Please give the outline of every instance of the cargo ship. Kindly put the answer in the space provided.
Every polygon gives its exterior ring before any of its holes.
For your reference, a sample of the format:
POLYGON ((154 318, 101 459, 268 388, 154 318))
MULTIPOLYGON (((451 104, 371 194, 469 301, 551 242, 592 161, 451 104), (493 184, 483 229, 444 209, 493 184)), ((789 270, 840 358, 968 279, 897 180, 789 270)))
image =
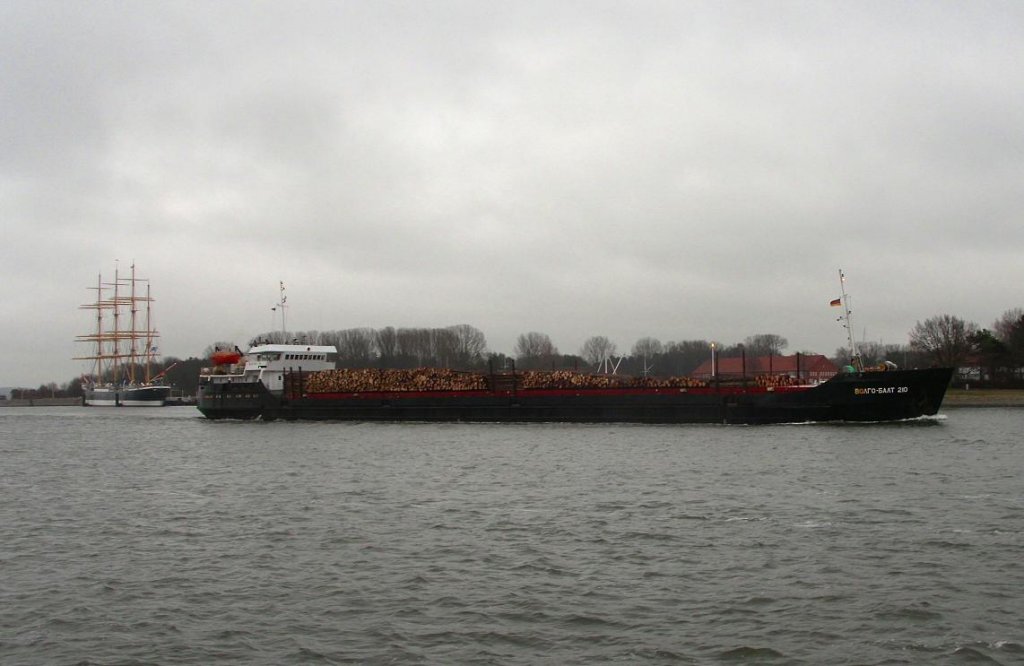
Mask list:
POLYGON ((591 375, 569 371, 472 373, 433 368, 412 370, 334 369, 335 347, 286 344, 259 344, 247 352, 223 353, 201 374, 196 406, 206 418, 217 419, 463 422, 698 423, 755 424, 842 421, 869 422, 909 419, 937 414, 952 375, 952 368, 901 370, 888 365, 882 369, 860 370, 849 366, 825 382, 810 384, 764 377, 700 380, 684 377, 656 378, 591 375))
MULTIPOLYGON (((848 299, 843 285, 842 296, 829 304, 844 308, 840 319, 846 327, 853 356, 850 364, 829 377, 812 379, 801 371, 800 354, 796 354, 795 372, 748 377, 745 367, 739 376, 720 376, 714 369, 710 377, 625 377, 612 374, 588 374, 564 370, 516 372, 462 372, 439 368, 400 370, 335 368, 335 347, 257 342, 245 354, 238 349, 216 351, 200 377, 196 406, 206 418, 217 419, 462 422, 689 423, 756 424, 815 422, 884 422, 936 415, 953 375, 952 367, 903 370, 888 362, 874 368, 863 368, 854 346, 848 299)), ((281 310, 283 334, 285 300, 282 286, 281 310)), ((712 368, 717 368, 712 344, 712 368)))
POLYGON ((152 325, 150 288, 148 280, 136 276, 135 267, 132 263, 129 277, 123 279, 115 267, 113 282, 104 282, 102 274, 97 279, 95 300, 80 307, 95 311, 95 330, 91 333, 78 336, 77 341, 87 343, 93 349, 89 355, 74 358, 93 362, 92 372, 82 377, 83 401, 86 406, 163 406, 168 398, 171 388, 160 381, 166 371, 153 374, 159 334, 152 325))

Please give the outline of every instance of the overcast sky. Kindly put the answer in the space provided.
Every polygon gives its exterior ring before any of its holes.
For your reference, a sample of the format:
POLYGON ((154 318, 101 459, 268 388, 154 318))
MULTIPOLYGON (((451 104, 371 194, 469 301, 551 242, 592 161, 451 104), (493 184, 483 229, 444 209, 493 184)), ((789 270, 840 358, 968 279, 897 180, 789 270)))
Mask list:
POLYGON ((829 301, 839 295, 838 268, 847 272, 857 338, 903 344, 915 322, 946 312, 986 326, 1024 299, 1024 3, 1014 2, 162 2, 59 2, 0 0, 0 262, 5 353, 0 386, 65 382, 87 369, 75 336, 92 330, 89 286, 134 262, 151 284, 162 355, 197 356, 214 340, 245 341, 280 324, 271 311, 285 282, 290 330, 473 325, 485 332, 491 350, 510 353, 519 333, 544 331, 565 354, 599 333, 627 352, 637 339, 741 341, 754 333, 776 333, 790 340, 789 351, 833 352, 846 341, 829 301))

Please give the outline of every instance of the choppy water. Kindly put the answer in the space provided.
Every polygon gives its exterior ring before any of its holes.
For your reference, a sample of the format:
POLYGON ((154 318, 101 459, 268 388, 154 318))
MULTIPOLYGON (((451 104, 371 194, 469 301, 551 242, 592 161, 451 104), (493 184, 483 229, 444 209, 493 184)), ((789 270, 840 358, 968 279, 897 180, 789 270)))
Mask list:
POLYGON ((208 422, 191 409, 6 408, 0 419, 0 664, 625 663, 899 664, 904 663, 1024 663, 1024 446, 1020 441, 1024 410, 955 410, 936 420, 873 426, 682 427, 208 422))

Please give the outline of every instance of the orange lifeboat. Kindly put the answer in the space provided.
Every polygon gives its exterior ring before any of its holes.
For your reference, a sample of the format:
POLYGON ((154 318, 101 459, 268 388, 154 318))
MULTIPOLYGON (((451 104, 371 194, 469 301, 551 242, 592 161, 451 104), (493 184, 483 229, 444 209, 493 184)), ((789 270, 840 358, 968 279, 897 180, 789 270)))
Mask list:
POLYGON ((242 355, 236 351, 218 350, 211 355, 211 361, 216 366, 229 365, 237 363, 241 359, 242 355))

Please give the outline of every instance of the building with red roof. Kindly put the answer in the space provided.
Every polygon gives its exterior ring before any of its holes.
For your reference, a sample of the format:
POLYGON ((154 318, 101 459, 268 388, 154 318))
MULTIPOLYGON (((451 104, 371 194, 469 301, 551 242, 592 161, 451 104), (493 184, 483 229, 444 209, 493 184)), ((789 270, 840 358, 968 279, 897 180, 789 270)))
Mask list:
POLYGON ((707 360, 692 372, 691 376, 697 379, 706 380, 717 378, 722 379, 734 379, 746 377, 787 375, 799 381, 824 381, 835 375, 840 369, 825 356, 818 354, 798 354, 787 356, 779 355, 756 357, 717 357, 714 362, 717 368, 713 369, 711 360, 707 360))

